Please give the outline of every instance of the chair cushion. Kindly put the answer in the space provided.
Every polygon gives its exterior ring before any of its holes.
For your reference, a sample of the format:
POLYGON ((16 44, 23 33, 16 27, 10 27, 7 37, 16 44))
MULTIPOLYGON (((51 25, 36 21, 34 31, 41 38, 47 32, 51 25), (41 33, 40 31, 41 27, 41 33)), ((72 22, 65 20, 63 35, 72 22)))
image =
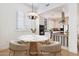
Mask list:
POLYGON ((24 44, 24 41, 20 40, 21 41, 17 41, 18 44, 24 44))
POLYGON ((47 45, 51 43, 47 40, 43 42, 39 42, 42 44, 47 44, 47 45))

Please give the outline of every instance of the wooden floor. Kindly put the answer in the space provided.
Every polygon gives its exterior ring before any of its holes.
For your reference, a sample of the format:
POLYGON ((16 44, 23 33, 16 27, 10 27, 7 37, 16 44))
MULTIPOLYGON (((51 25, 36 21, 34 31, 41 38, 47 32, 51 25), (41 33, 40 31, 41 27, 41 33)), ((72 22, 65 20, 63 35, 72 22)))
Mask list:
MULTIPOLYGON (((67 50, 63 50, 62 48, 61 55, 62 56, 78 56, 79 54, 79 52, 77 55, 69 52, 67 50)), ((9 56, 9 49, 4 49, 6 50, 0 51, 0 56, 9 56)))

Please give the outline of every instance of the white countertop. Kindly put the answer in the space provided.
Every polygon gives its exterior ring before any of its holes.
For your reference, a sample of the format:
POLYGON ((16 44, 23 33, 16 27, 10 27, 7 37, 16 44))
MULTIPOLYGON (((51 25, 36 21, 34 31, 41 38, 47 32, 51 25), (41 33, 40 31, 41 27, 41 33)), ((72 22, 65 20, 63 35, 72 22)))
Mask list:
POLYGON ((44 41, 49 39, 49 36, 45 35, 23 35, 17 38, 20 40, 22 40, 26 42, 29 41, 37 42, 38 41, 44 41))

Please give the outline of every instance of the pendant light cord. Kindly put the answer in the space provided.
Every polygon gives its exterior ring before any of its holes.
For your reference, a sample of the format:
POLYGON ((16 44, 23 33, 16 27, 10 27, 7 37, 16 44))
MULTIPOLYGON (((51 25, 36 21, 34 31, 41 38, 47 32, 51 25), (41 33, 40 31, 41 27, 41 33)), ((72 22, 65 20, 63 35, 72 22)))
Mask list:
POLYGON ((33 2, 32 4, 32 13, 33 11, 33 2))

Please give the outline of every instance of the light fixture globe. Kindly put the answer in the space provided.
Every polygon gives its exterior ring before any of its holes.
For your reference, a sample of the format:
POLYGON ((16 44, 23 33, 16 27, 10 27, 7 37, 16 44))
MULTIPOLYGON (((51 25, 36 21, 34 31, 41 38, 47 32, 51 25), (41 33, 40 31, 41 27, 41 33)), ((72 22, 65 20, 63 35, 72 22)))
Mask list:
POLYGON ((39 18, 38 14, 34 12, 32 12, 28 14, 29 19, 35 20, 39 18))

